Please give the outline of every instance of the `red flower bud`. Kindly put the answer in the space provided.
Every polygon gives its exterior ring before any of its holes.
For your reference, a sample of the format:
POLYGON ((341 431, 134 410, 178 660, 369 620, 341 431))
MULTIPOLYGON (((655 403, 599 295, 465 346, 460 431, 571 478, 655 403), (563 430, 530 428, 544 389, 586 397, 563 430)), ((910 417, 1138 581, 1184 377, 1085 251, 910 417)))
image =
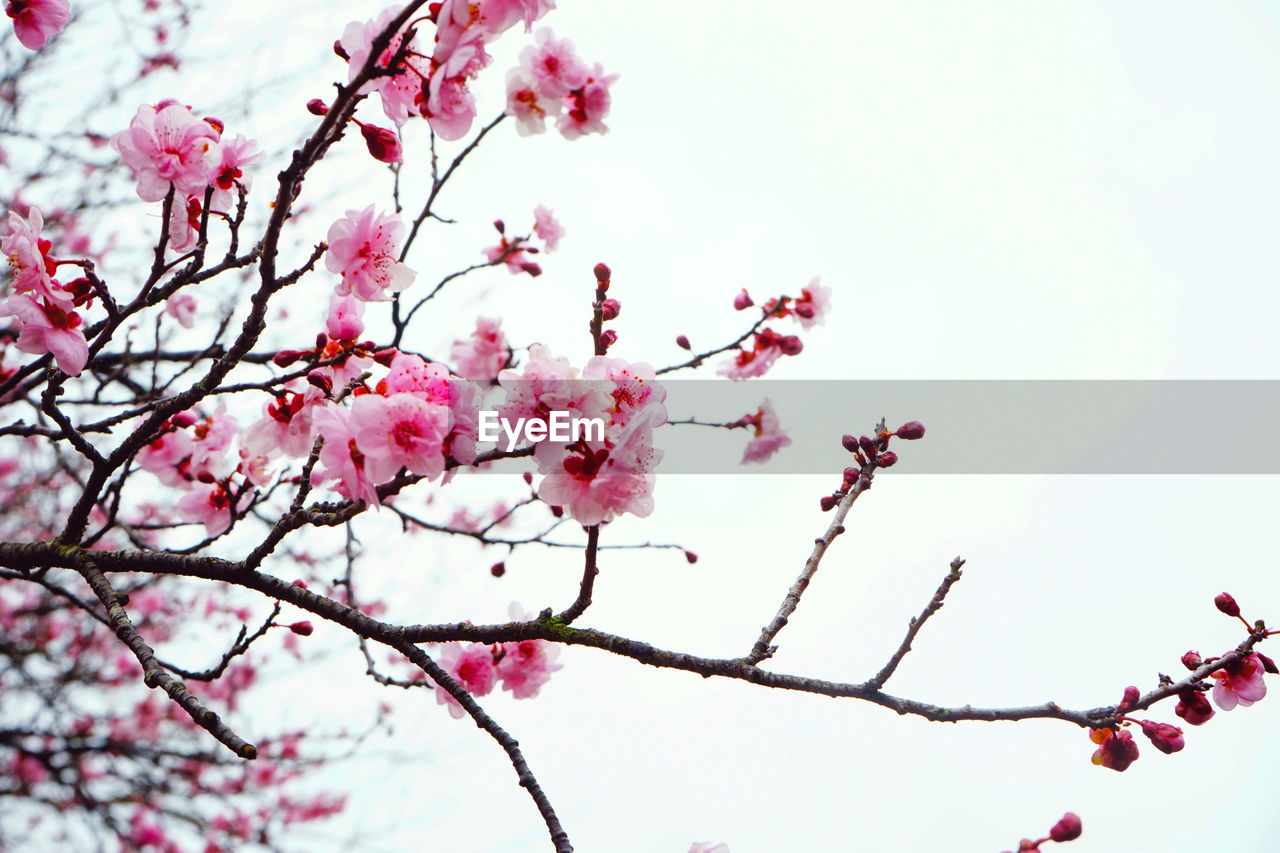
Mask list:
POLYGON ((505 234, 505 225, 502 219, 498 219, 493 222, 493 226, 499 234, 505 234))
POLYGON ((686 350, 691 350, 691 345, 689 340, 686 335, 681 334, 676 337, 675 341, 678 346, 686 350))
POLYGON ((894 435, 905 440, 916 440, 922 438, 925 433, 925 429, 924 425, 917 421, 911 421, 898 428, 894 435))
POLYGON ((599 284, 603 286, 608 284, 611 279, 611 270, 605 263, 597 263, 593 269, 594 276, 599 284))
POLYGON ((306 106, 308 111, 314 115, 319 116, 327 115, 328 110, 328 106, 321 98, 314 98, 309 100, 306 106))
POLYGON ((1114 731, 1107 729, 1095 729, 1090 734, 1090 738, 1101 746, 1092 755, 1092 763, 1121 772, 1127 769, 1139 756, 1137 744, 1133 741, 1131 733, 1126 730, 1114 731))
POLYGON ((820 502, 821 511, 826 512, 832 510, 836 506, 837 502, 836 498, 830 495, 821 497, 820 502))
POLYGON ((564 513, 563 506, 551 506, 550 510, 552 514, 555 518, 561 518, 564 513))
POLYGON ((525 483, 528 485, 531 485, 533 480, 533 476, 531 472, 527 471, 522 474, 525 483))
POLYGON ((879 454, 876 458, 876 462, 880 467, 885 468, 892 467, 898 460, 897 454, 891 451, 890 451, 879 454))
POLYGON ((876 450, 875 445, 872 439, 865 435, 859 437, 858 442, 859 447, 867 456, 872 457, 876 454, 876 450))
POLYGON ((1185 745, 1182 730, 1178 727, 1167 724, 1148 721, 1142 721, 1140 724, 1143 732, 1152 742, 1157 749, 1166 754, 1170 754, 1180 751, 1185 745))
POLYGON ((539 277, 542 273, 542 269, 537 263, 528 262, 521 264, 521 269, 532 277, 539 277))
POLYGON ((842 445, 848 452, 853 453, 858 449, 859 445, 858 439, 852 435, 846 434, 842 436, 841 441, 842 445))
POLYGON ((386 367, 390 367, 391 363, 399 353, 398 349, 392 348, 379 351, 374 353, 372 357, 379 365, 386 367))
POLYGON ((170 423, 179 428, 184 428, 193 425, 196 421, 195 416, 189 412, 181 412, 174 415, 170 418, 170 423))
POLYGON ((492 565, 490 569, 491 575, 495 577, 502 577, 505 573, 505 563, 501 561, 492 565))
POLYGON ((610 321, 616 318, 620 312, 620 302, 612 297, 603 301, 602 306, 602 317, 604 321, 610 321))
POLYGON ((1181 662, 1188 670, 1193 671, 1200 667, 1203 663, 1203 660, 1197 651, 1190 650, 1181 655, 1181 662))
POLYGON ((290 583, 295 586, 304 589, 308 589, 306 582, 301 579, 296 579, 290 583))
POLYGON ((332 380, 324 374, 318 371, 313 371, 308 373, 306 378, 308 383, 324 391, 326 395, 332 392, 332 380))
POLYGON ((618 338, 617 332, 611 329, 608 329, 603 332, 600 337, 600 342, 603 348, 607 349, 613 346, 616 342, 618 338))
POLYGON ((1117 710, 1122 713, 1131 709, 1138 701, 1140 697, 1140 690, 1135 686, 1127 686, 1124 691, 1122 700, 1119 704, 1117 710))
POLYGON ((691 551, 686 550, 684 553, 686 559, 689 564, 695 564, 698 559, 698 555, 691 551))
POLYGON ((1239 617, 1241 614, 1240 608, 1232 596, 1228 592, 1224 592, 1216 596, 1214 600, 1215 606, 1223 613, 1231 617, 1239 617))
POLYGON ((302 636, 310 636, 313 632, 313 625, 308 621, 301 621, 290 624, 288 627, 293 633, 302 636))
POLYGON ((1271 674, 1280 674, 1280 670, 1272 659, 1262 653, 1254 652, 1255 655, 1259 658, 1263 665, 1264 671, 1271 674))
POLYGON ((1050 839, 1056 842, 1065 842, 1079 838, 1082 832, 1082 821, 1076 814, 1068 812, 1050 829, 1050 839))
POLYGON ((739 311, 744 310, 754 304, 745 287, 734 299, 733 304, 734 308, 739 311))
POLYGON ((803 350, 803 344, 798 336, 790 335, 778 338, 778 345, 784 355, 792 356, 797 355, 803 350))
POLYGON ((369 124, 361 124, 360 129, 370 153, 377 161, 392 164, 403 163, 403 151, 400 139, 397 133, 389 129, 369 124))
POLYGON ((345 61, 349 61, 350 57, 346 50, 344 49, 339 40, 335 40, 333 44, 333 49, 334 53, 345 61))
POLYGON ((1187 689, 1179 693, 1179 700, 1174 710, 1176 715, 1191 725, 1202 725, 1214 716, 1215 712, 1208 700, 1202 693, 1193 689, 1187 689))

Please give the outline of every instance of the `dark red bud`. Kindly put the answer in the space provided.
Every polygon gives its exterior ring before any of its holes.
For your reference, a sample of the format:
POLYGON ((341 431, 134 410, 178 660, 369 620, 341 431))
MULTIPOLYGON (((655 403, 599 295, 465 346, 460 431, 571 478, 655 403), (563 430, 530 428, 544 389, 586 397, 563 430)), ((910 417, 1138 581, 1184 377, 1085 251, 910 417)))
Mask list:
POLYGON ((1203 664, 1203 660, 1197 651, 1190 650, 1182 654, 1181 661, 1188 670, 1194 671, 1203 664))
POLYGON ((500 561, 492 565, 490 569, 491 575, 495 577, 502 577, 506 571, 504 562, 500 561))
POLYGON ((505 225, 502 219, 498 219, 493 222, 493 226, 499 234, 505 234, 505 225))
POLYGON ((864 435, 859 437, 858 442, 859 447, 863 452, 869 456, 874 456, 876 453, 875 442, 869 437, 864 435))
POLYGON ((891 451, 887 451, 878 455, 875 460, 878 466, 884 468, 892 467, 898 460, 897 454, 891 451))
POLYGON ((195 416, 189 412, 181 412, 170 417, 170 421, 175 427, 184 428, 193 425, 196 421, 195 416))
POLYGON ((207 471, 201 471, 196 479, 200 482, 206 484, 211 484, 216 482, 216 479, 212 473, 207 471))
POLYGON ((272 360, 274 364, 280 367, 286 367, 294 363, 304 354, 300 351, 290 350, 282 350, 275 355, 272 360))
POLYGON ((1082 821, 1076 814, 1068 812, 1050 829, 1050 839, 1056 842, 1066 842, 1079 838, 1082 832, 1082 821))
POLYGON ((605 263, 597 263, 593 269, 594 276, 600 285, 607 285, 611 279, 611 270, 605 263))
POLYGON ((917 421, 912 421, 903 425, 894 433, 896 436, 905 440, 916 440, 922 438, 925 433, 925 429, 924 425, 917 421))
POLYGON ((1192 725, 1202 725, 1214 716, 1215 712, 1208 700, 1202 693, 1192 689, 1188 689, 1179 693, 1179 700, 1174 710, 1176 715, 1192 725))
POLYGON ((350 61, 350 56, 341 44, 339 40, 335 40, 333 44, 333 50, 336 55, 346 61, 350 61))
POLYGON ((1277 669, 1276 663, 1269 657, 1261 653, 1255 652, 1253 653, 1259 658, 1263 665, 1264 671, 1271 674, 1280 674, 1280 669, 1277 669))
POLYGON ((798 336, 789 335, 781 337, 778 341, 778 345, 784 355, 792 356, 797 355, 803 350, 803 344, 798 336))
POLYGON ((1232 596, 1228 592, 1223 592, 1214 598, 1215 606, 1223 613, 1231 617, 1239 617, 1241 614, 1240 608, 1232 596))
POLYGON ((1148 721, 1142 721, 1140 724, 1143 732, 1152 742, 1157 749, 1166 754, 1170 754, 1180 751, 1185 745, 1182 730, 1178 727, 1167 724, 1148 721))
POLYGON ((821 497, 820 502, 821 511, 826 512, 832 510, 836 506, 837 502, 836 498, 830 495, 821 497))
POLYGON ((531 472, 526 471, 522 475, 525 483, 528 485, 531 485, 533 480, 533 476, 531 472))
POLYGON ((403 163, 403 149, 398 135, 393 130, 369 124, 361 124, 360 129, 370 154, 378 161, 390 164, 403 163))
POLYGON ((303 589, 307 589, 307 585, 305 581, 301 579, 295 579, 291 584, 295 586, 303 589))
POLYGON ((326 115, 328 111, 328 107, 324 100, 319 98, 313 98, 307 102, 306 109, 312 114, 318 116, 326 115))
POLYGON ((543 273, 542 268, 537 263, 529 262, 521 264, 521 269, 532 277, 538 277, 543 273))
POLYGON ((1140 697, 1140 690, 1135 686, 1129 686, 1124 689, 1123 697, 1118 707, 1118 711, 1122 713, 1132 708, 1138 701, 1140 697))
POLYGON ((755 304, 744 288, 734 299, 733 303, 735 310, 741 311, 755 304))
POLYGON ((857 438, 848 434, 842 435, 841 444, 848 452, 853 453, 858 449, 859 443, 857 438))
POLYGON ((846 467, 843 471, 843 480, 846 485, 852 485, 861 475, 861 469, 854 467, 846 467))
POLYGON ((373 353, 373 359, 380 365, 386 367, 390 367, 391 363, 399 353, 398 349, 392 348, 373 353))
POLYGON ((306 376, 308 383, 328 394, 332 392, 332 380, 327 376, 317 371, 313 371, 306 376))
POLYGON ((551 506, 550 510, 552 514, 555 518, 561 518, 564 513, 563 506, 551 506))
POLYGON ((815 310, 812 304, 808 302, 798 302, 793 309, 794 313, 799 316, 806 319, 812 319, 815 315, 815 310))
POLYGON ((616 318, 620 312, 620 302, 612 297, 603 301, 602 306, 602 317, 604 321, 610 321, 616 318))
POLYGON ((313 626, 311 622, 307 621, 299 621, 289 625, 288 628, 295 634, 302 636, 310 636, 313 632, 313 626))
POLYGON ((608 349, 616 343, 618 336, 615 330, 610 329, 603 332, 600 337, 600 342, 603 348, 608 349))
POLYGON ((691 345, 689 340, 686 335, 681 334, 676 337, 675 341, 678 346, 686 350, 691 350, 691 345))
POLYGON ((683 552, 688 563, 692 564, 696 563, 698 559, 698 555, 691 551, 687 551, 683 552))

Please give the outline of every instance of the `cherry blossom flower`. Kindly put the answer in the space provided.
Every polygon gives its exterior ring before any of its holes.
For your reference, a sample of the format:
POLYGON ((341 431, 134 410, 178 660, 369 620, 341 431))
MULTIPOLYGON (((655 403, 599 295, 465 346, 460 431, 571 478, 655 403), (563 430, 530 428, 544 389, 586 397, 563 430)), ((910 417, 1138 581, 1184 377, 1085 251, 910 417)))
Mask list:
POLYGON ((313 444, 313 417, 317 406, 324 401, 324 392, 310 385, 303 386, 295 385, 294 389, 265 404, 263 417, 250 426, 243 439, 243 445, 250 453, 260 456, 270 457, 280 453, 296 458, 308 456, 313 444))
POLYGON ((46 302, 42 304, 25 295, 13 295, 0 302, 0 316, 15 316, 20 324, 20 332, 15 344, 19 350, 32 354, 52 353, 60 370, 70 376, 79 376, 88 360, 88 344, 80 327, 83 319, 76 313, 46 302))
MULTIPOLYGON (((411 115, 419 114, 419 105, 423 100, 423 84, 431 70, 424 60, 416 56, 416 39, 405 61, 407 67, 395 75, 378 75, 365 82, 360 89, 361 94, 378 92, 385 115, 398 126, 402 126, 411 115)), ((400 5, 393 5, 380 13, 376 18, 363 22, 350 22, 338 42, 349 59, 349 83, 357 77, 370 57, 373 41, 404 8, 400 5)), ((392 38, 387 49, 379 56, 377 66, 386 68, 401 46, 403 35, 402 31, 392 38)))
MULTIPOLYGON (((203 196, 204 190, 216 176, 221 159, 218 143, 221 132, 207 121, 193 115, 189 108, 173 100, 165 100, 154 106, 144 104, 139 108, 128 129, 112 135, 110 144, 132 170, 137 180, 137 193, 145 201, 159 201, 165 198, 171 186, 175 187, 178 196, 193 195, 203 196)), ((182 203, 175 198, 175 205, 182 203)))
POLYGON ((69 5, 68 0, 7 0, 6 13, 12 20, 18 40, 29 50, 40 50, 51 37, 62 31, 70 19, 69 5))
POLYGON ((820 277, 814 277, 802 291, 801 297, 796 300, 792 310, 797 320, 804 329, 808 329, 815 325, 820 325, 824 323, 826 314, 830 312, 830 289, 820 285, 820 277))
POLYGON ((783 353, 777 340, 757 334, 755 338, 754 347, 749 350, 745 349, 739 350, 732 360, 719 368, 718 373, 733 379, 746 379, 764 375, 783 353))
POLYGON ((608 129, 603 120, 608 113, 611 103, 609 88, 616 82, 618 75, 605 75, 603 68, 598 62, 588 77, 584 86, 571 92, 565 99, 566 112, 558 119, 557 128, 565 138, 571 140, 590 133, 605 133, 608 129))
POLYGON ((164 312, 174 318, 184 328, 191 329, 194 325, 198 306, 196 300, 191 294, 184 291, 181 291, 172 295, 166 300, 164 312))
POLYGON ((1100 747, 1092 755, 1092 763, 1122 772, 1130 766, 1139 756, 1138 748, 1130 732, 1125 729, 1115 731, 1103 728, 1090 731, 1090 739, 1100 747))
POLYGON ((788 435, 782 430, 776 413, 770 400, 766 398, 752 420, 756 436, 749 442, 744 451, 742 462, 765 462, 780 449, 792 443, 788 435))
POLYGON ((642 416, 653 428, 666 423, 667 415, 665 407, 666 391, 657 381, 655 369, 647 363, 630 363, 622 359, 596 356, 588 360, 581 373, 584 379, 600 383, 601 390, 612 398, 612 404, 608 410, 610 427, 626 427, 636 416, 642 416))
POLYGON ((1258 654, 1253 653, 1210 674, 1218 682, 1213 688, 1213 699, 1220 709, 1227 711, 1234 709, 1237 705, 1247 707, 1266 696, 1266 685, 1263 678, 1264 672, 1264 665, 1258 654))
MULTIPOLYGON (((464 647, 461 643, 453 642, 443 645, 440 657, 440 665, 453 677, 456 682, 474 696, 483 696, 491 692, 497 680, 497 674, 493 661, 493 653, 487 645, 473 644, 464 647)), ((463 717, 465 712, 460 704, 442 687, 437 684, 436 691, 437 702, 447 706, 451 715, 456 719, 463 717)))
POLYGON ((376 483, 388 482, 402 467, 433 480, 444 471, 443 443, 449 427, 447 407, 430 403, 413 394, 399 393, 386 398, 372 393, 356 397, 351 406, 350 424, 358 449, 365 457, 365 467, 370 478, 376 483))
POLYGON ((566 358, 553 356, 549 348, 538 343, 529 347, 529 361, 519 369, 503 369, 498 375, 499 383, 506 392, 506 400, 499 408, 500 417, 513 423, 521 417, 545 421, 550 411, 563 411, 574 417, 590 418, 607 416, 612 407, 612 400, 599 382, 586 382, 578 379, 578 371, 572 367, 566 358))
POLYGON ((515 118, 517 122, 517 133, 522 136, 544 133, 546 117, 550 114, 558 116, 561 109, 560 100, 539 93, 534 76, 526 69, 517 66, 509 71, 507 79, 507 99, 506 114, 515 118))
POLYGON ((372 204, 361 211, 348 210, 344 218, 337 220, 328 231, 327 270, 342 275, 342 280, 335 290, 340 296, 352 295, 363 301, 387 301, 390 293, 401 291, 413 282, 416 272, 396 260, 405 230, 402 220, 395 214, 377 214, 372 204))
POLYGON ((187 521, 204 523, 207 537, 213 538, 220 535, 230 528, 236 510, 234 496, 223 483, 214 483, 210 484, 194 483, 190 491, 178 501, 175 509, 179 517, 187 521))
POLYGON ((258 150, 256 141, 247 138, 241 134, 237 134, 232 140, 222 139, 220 147, 220 161, 215 169, 212 182, 215 190, 210 202, 210 210, 228 213, 236 206, 235 189, 238 184, 247 193, 252 185, 252 175, 243 170, 265 159, 265 152, 258 150))
POLYGON ((424 400, 445 406, 450 398, 449 373, 445 366, 437 362, 428 363, 419 356, 407 353, 397 353, 391 361, 389 372, 378 384, 377 389, 378 393, 388 396, 401 393, 409 393, 418 395, 424 400))
POLYGON ((57 263, 49 254, 53 244, 42 237, 43 219, 40 210, 32 206, 25 221, 18 213, 11 211, 8 218, 8 232, 0 242, 0 249, 5 253, 12 268, 14 292, 33 294, 36 298, 48 300, 67 310, 72 308, 73 296, 61 288, 51 277, 56 273, 57 263))
POLYGON ((585 63, 578 57, 570 40, 566 39, 557 40, 551 29, 543 27, 536 33, 534 44, 524 48, 520 55, 521 66, 529 71, 539 94, 549 98, 563 98, 575 90, 579 90, 586 86, 590 73, 585 63))
POLYGON ((452 346, 451 355, 458 375, 469 380, 490 380, 496 378, 510 357, 510 350, 505 334, 501 331, 501 320, 481 317, 476 319, 476 328, 466 340, 455 340, 452 346))
POLYGON ((485 0, 480 6, 481 23, 490 35, 495 37, 514 25, 518 21, 523 20, 526 32, 531 31, 533 23, 555 8, 555 0, 485 0))
POLYGON ((317 468, 312 473, 312 484, 318 484, 337 479, 335 490, 345 497, 355 500, 363 499, 370 505, 377 507, 380 503, 375 483, 365 470, 365 455, 358 449, 350 423, 350 416, 346 409, 336 405, 319 405, 314 408, 313 419, 316 432, 324 441, 317 468))
POLYGON ((327 333, 331 339, 341 341, 357 341, 365 327, 362 318, 366 304, 350 295, 344 296, 336 294, 331 294, 329 313, 326 322, 327 333))
POLYGON ((564 506, 576 521, 585 526, 604 523, 625 512, 644 518, 652 512, 654 505, 652 494, 656 479, 651 472, 662 457, 662 452, 652 447, 652 430, 648 417, 636 417, 618 434, 611 436, 607 433, 605 442, 579 440, 561 451, 553 441, 540 442, 535 451, 535 459, 544 478, 538 489, 539 497, 551 506, 564 506))
POLYGON ((564 236, 564 229, 556 219, 552 211, 541 204, 535 208, 535 216, 534 233, 543 241, 547 251, 552 252, 557 249, 559 240, 564 236))
POLYGON ((560 650, 554 643, 534 639, 502 644, 503 656, 496 666, 496 672, 502 682, 502 689, 510 691, 515 699, 533 698, 538 695, 541 687, 550 680, 551 673, 563 668, 563 664, 556 662, 560 650))
POLYGON ((198 242, 199 228, 202 215, 201 200, 194 196, 176 196, 171 209, 168 226, 169 241, 166 249, 176 253, 185 253, 195 248, 198 242))
POLYGON ((427 87, 428 95, 423 113, 434 131, 443 139, 453 141, 465 136, 476 116, 475 99, 467 87, 467 83, 490 59, 484 48, 484 32, 479 29, 471 29, 463 35, 446 59, 441 59, 438 44, 435 60, 440 63, 432 74, 427 87))
POLYGON ((140 469, 150 472, 167 485, 177 487, 185 486, 189 479, 183 474, 182 467, 194 451, 195 441, 190 432, 182 428, 168 428, 142 448, 135 457, 140 469))
POLYGON ((491 264, 504 263, 511 274, 517 275, 523 272, 535 277, 541 274, 542 270, 539 265, 528 258, 526 253, 538 251, 522 244, 521 239, 517 238, 509 241, 504 235, 499 244, 483 249, 483 253, 491 264))
POLYGON ((1214 716, 1215 711, 1203 693, 1193 689, 1188 689, 1179 693, 1179 700, 1174 709, 1175 714, 1191 725, 1202 725, 1214 716))

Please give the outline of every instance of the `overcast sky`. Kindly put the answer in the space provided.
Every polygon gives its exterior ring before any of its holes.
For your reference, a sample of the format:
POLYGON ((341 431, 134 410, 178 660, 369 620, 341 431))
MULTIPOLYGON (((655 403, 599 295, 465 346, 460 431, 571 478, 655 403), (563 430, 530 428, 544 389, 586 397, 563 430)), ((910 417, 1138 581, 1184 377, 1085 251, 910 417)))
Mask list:
MULTIPOLYGON (((477 257, 497 216, 524 228, 538 202, 556 209, 568 236, 537 282, 496 271, 446 295, 422 327, 421 350, 438 352, 482 314, 501 314, 513 342, 540 341, 582 363, 592 263, 608 260, 623 307, 616 356, 661 365, 677 360, 676 333, 709 347, 740 332, 732 295, 795 292, 817 274, 832 288, 833 315, 773 377, 821 379, 1275 379, 1280 174, 1280 14, 1275 3, 1037 3, 701 2, 562 3, 544 22, 619 76, 607 136, 566 142, 554 134, 525 140, 504 126, 475 155, 441 209, 465 224, 430 232, 410 261, 427 281, 477 257)), ((1124 775, 1092 766, 1087 734, 1065 723, 935 725, 868 706, 653 670, 591 650, 571 649, 537 701, 484 703, 521 744, 579 851, 684 853, 693 840, 727 841, 733 853, 785 850, 1007 850, 1075 810, 1086 829, 1071 851, 1269 850, 1280 828, 1274 801, 1280 769, 1280 695, 1188 731, 1184 753, 1163 757, 1140 738, 1143 757, 1124 775)), ((1280 622, 1274 477, 967 477, 912 474, 911 448, 855 507, 769 666, 835 680, 863 680, 883 663, 958 554, 968 559, 965 576, 888 687, 899 695, 946 704, 1094 706, 1116 702, 1127 683, 1152 688, 1158 672, 1179 675, 1181 652, 1221 653, 1243 638, 1211 601, 1228 588, 1252 617, 1280 622)), ((608 526, 603 542, 681 542, 702 557, 693 567, 673 551, 608 553, 585 624, 684 651, 727 657, 746 654, 827 523, 816 502, 840 475, 826 477, 660 477, 653 517, 608 526)), ((334 778, 357 783, 344 823, 364 850, 433 849, 504 853, 548 848, 545 829, 496 744, 422 695, 389 694, 361 678, 364 662, 349 653, 269 690, 253 714, 265 724, 367 717, 381 700, 397 706, 396 734, 334 778)), ((576 590, 577 552, 518 552, 500 582, 484 571, 496 556, 449 545, 406 561, 386 517, 360 531, 371 558, 366 586, 395 596, 392 619, 498 621, 514 598, 530 609, 566 605, 576 590)), ((155 76, 145 97, 229 104, 233 76, 299 67, 296 87, 260 92, 255 103, 285 105, 229 125, 282 150, 308 126, 301 105, 347 69, 327 51, 347 20, 374 16, 381 4, 344 2, 286 21, 280 6, 244 3, 236 25, 201 32, 204 55, 219 58, 244 33, 288 26, 285 54, 155 76)), ((298 240, 311 245, 346 205, 389 204, 387 175, 353 176, 366 157, 354 146, 315 173, 338 192, 298 240)), ((481 118, 499 112, 501 82, 525 36, 510 32, 478 86, 481 118)), ((826 424, 830 443, 887 415, 892 425, 920 416, 862 399, 855 422, 826 424)), ((410 192, 426 179, 424 128, 409 129, 404 177, 410 192)), ((456 494, 519 494, 519 482, 460 481, 456 494)), ((1225 420, 1187 454, 1211 454, 1238 426, 1225 420)), ((1000 423, 974 455, 1000 453, 1000 423)), ((743 411, 682 413, 729 420, 743 411)), ((1177 723, 1169 703, 1150 716, 1177 723)), ((265 188, 279 161, 259 169, 265 188)), ((119 105, 122 128, 137 104, 119 105)))

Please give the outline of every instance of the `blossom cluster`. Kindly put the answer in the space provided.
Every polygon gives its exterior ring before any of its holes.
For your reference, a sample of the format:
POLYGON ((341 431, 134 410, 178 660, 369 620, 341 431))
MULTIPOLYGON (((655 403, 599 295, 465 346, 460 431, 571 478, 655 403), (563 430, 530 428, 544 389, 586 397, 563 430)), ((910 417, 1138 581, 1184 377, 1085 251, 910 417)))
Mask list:
POLYGON ((42 236, 44 223, 41 211, 33 207, 25 220, 16 212, 9 212, 7 233, 0 242, 10 264, 13 294, 0 301, 0 317, 12 316, 20 323, 16 345, 21 351, 38 355, 52 353, 60 370, 73 377, 83 370, 88 358, 88 345, 82 328, 83 320, 75 308, 88 305, 95 295, 87 278, 82 277, 64 285, 54 278, 59 264, 70 263, 52 257, 52 242, 42 236))
POLYGON ((617 80, 617 75, 606 75, 601 65, 588 66, 577 54, 570 39, 556 39, 551 29, 541 28, 535 36, 535 43, 522 50, 519 65, 508 73, 506 114, 516 118, 518 134, 525 136, 544 132, 548 117, 553 119, 564 138, 573 139, 592 132, 603 133, 608 130, 603 121, 610 107, 610 86, 617 80))
MULTIPOLYGON (((794 356, 802 352, 803 344, 798 336, 780 334, 768 326, 753 333, 751 348, 740 347, 732 359, 721 366, 719 373, 733 379, 744 379, 763 376, 782 355, 794 356)), ((799 298, 784 297, 769 299, 762 308, 764 319, 785 318, 790 317, 796 320, 804 330, 823 324, 830 309, 830 289, 822 285, 816 276, 802 291, 799 298)), ((747 291, 743 288, 734 299, 734 309, 741 311, 755 304, 747 291)))
POLYGON ((1068 811, 1050 830, 1047 836, 1037 839, 1022 839, 1017 849, 1018 853, 1040 853, 1040 847, 1048 842, 1065 842, 1077 839, 1082 833, 1082 822, 1078 815, 1068 811))
MULTIPOLYGON (((443 645, 440 655, 441 665, 457 683, 474 696, 486 696, 498 684, 517 699, 534 698, 553 673, 563 667, 556 660, 560 647, 545 641, 532 639, 514 642, 492 644, 450 642, 443 645)), ((437 703, 446 705, 454 718, 461 718, 466 711, 444 687, 436 686, 437 703)), ((533 615, 524 612, 517 603, 512 603, 509 611, 512 621, 528 621, 533 615)))

